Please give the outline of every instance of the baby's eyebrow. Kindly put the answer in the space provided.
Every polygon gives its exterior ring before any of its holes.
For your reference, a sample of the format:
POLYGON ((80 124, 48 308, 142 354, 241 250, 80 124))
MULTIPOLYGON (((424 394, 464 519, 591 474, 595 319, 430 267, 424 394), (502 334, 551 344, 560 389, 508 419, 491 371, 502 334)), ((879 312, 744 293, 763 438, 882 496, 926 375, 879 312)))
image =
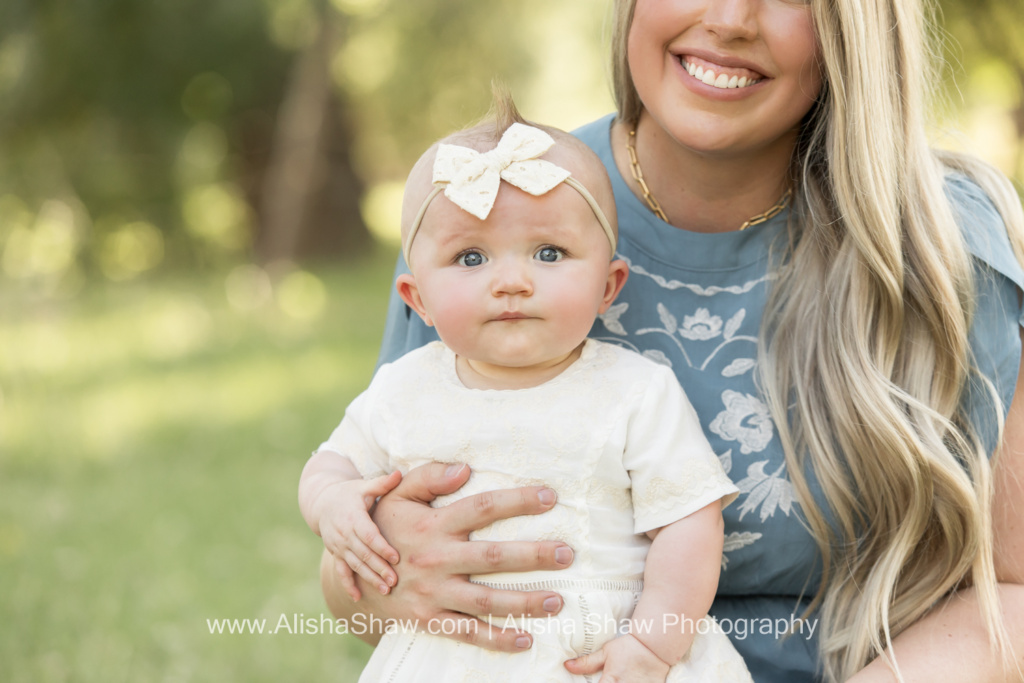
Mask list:
POLYGON ((448 228, 441 231, 434 238, 438 247, 443 248, 449 247, 453 244, 470 241, 477 239, 480 231, 476 229, 456 228, 454 229, 448 228))

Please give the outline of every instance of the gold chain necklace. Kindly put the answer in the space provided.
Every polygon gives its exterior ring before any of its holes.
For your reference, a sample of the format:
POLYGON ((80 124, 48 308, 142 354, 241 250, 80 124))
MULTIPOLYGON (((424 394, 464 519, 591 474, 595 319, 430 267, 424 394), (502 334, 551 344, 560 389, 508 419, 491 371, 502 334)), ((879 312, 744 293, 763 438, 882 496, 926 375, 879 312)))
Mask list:
MULTIPOLYGON (((627 142, 627 148, 630 159, 632 174, 642 191, 644 200, 652 211, 664 222, 669 223, 669 220, 658 202, 651 192, 644 178, 639 162, 635 146, 636 127, 630 130, 627 142)), ((739 227, 740 231, 765 222, 783 211, 788 205, 792 196, 792 190, 788 188, 778 202, 766 211, 750 218, 739 227)))

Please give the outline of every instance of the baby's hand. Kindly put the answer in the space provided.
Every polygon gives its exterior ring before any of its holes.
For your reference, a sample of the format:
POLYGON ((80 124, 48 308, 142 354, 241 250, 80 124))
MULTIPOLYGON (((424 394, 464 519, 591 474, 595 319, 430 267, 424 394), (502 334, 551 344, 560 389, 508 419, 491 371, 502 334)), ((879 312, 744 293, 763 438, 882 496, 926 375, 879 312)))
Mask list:
POLYGON ((671 667, 658 657, 633 635, 624 635, 607 642, 601 649, 591 654, 569 660, 564 664, 572 674, 581 675, 603 672, 598 683, 625 681, 632 683, 664 683, 671 667))
POLYGON ((399 562, 399 554, 384 538, 368 514, 378 498, 392 490, 401 481, 402 475, 397 471, 368 480, 354 479, 333 484, 320 495, 322 506, 319 516, 320 535, 326 548, 335 557, 335 563, 346 591, 357 602, 362 595, 356 586, 353 572, 385 594, 397 583, 397 575, 390 566, 399 562))

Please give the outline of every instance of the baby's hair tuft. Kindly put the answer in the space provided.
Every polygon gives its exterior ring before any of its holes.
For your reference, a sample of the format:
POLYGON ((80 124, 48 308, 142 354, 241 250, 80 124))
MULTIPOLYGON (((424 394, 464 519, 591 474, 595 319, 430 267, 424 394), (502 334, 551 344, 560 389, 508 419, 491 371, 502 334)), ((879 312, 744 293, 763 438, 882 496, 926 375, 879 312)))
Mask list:
POLYGON ((494 122, 494 142, 497 143, 508 128, 515 123, 534 125, 527 121, 519 112, 514 101, 510 90, 507 85, 496 79, 491 83, 492 95, 492 103, 489 111, 484 120, 494 122))

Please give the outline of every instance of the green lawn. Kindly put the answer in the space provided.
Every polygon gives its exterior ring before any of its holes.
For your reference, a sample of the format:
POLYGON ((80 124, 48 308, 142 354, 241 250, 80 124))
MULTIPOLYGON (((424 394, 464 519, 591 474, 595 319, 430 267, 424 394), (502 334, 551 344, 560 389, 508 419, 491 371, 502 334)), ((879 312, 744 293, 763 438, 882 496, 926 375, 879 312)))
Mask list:
POLYGON ((394 255, 389 250, 355 265, 293 277, 271 290, 251 269, 216 276, 179 274, 141 283, 90 285, 72 300, 32 299, 0 284, 0 626, 0 680, 8 682, 285 681, 355 681, 370 650, 350 636, 276 633, 263 635, 211 634, 207 619, 266 619, 270 631, 283 616, 319 617, 326 613, 316 575, 321 542, 306 529, 296 505, 297 479, 307 456, 338 422, 346 405, 368 382, 376 359, 394 255))

